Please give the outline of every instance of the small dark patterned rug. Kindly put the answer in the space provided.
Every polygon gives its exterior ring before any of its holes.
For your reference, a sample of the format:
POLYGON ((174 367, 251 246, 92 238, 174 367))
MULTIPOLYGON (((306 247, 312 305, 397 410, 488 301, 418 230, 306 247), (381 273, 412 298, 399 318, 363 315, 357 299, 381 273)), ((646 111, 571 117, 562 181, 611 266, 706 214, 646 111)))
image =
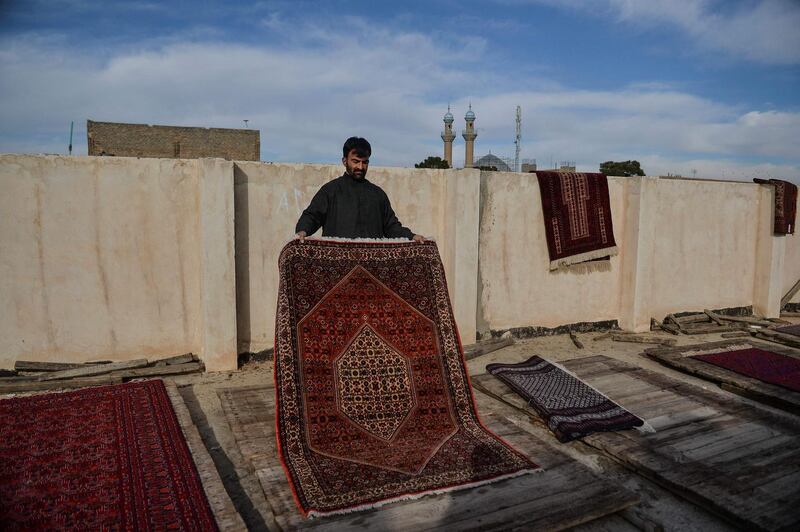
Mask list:
POLYGON ((777 385, 800 392, 800 359, 756 348, 747 348, 738 350, 694 355, 692 358, 730 370, 745 376, 754 378, 764 382, 777 385))
POLYGON ((486 365, 487 371, 504 382, 529 403, 542 417, 548 427, 562 443, 577 439, 595 432, 623 430, 643 426, 644 421, 623 408, 573 375, 537 356, 533 356, 524 362, 516 364, 504 364, 498 363, 486 365))
POLYGON ((483 484, 534 470, 538 467, 486 429, 479 420, 472 395, 441 262, 435 243, 311 240, 290 242, 281 252, 275 359, 278 447, 297 504, 304 515, 326 515, 376 507, 387 502, 483 484))
POLYGON ((152 380, 59 393, 54 393, 0 400, 0 529, 11 530, 218 530, 188 447, 162 380, 152 380))
POLYGON ((790 325, 782 327, 776 328, 775 330, 782 333, 787 334, 795 335, 796 336, 800 336, 800 323, 795 325, 790 325))
POLYGON ((596 173, 553 172, 536 171, 541 197, 545 230, 551 270, 579 263, 605 258, 618 254, 614 238, 607 178, 604 174, 596 173))

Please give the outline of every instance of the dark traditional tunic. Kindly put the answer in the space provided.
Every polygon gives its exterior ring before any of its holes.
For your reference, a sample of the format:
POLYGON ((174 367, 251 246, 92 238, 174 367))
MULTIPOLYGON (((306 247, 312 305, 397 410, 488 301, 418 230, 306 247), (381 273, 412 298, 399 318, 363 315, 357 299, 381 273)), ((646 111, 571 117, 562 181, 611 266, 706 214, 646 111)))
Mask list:
POLYGON ((322 186, 303 213, 297 223, 295 232, 305 231, 306 235, 311 235, 322 226, 324 236, 351 238, 413 238, 413 232, 401 224, 394 213, 387 195, 380 187, 364 179, 357 179, 347 173, 322 186))

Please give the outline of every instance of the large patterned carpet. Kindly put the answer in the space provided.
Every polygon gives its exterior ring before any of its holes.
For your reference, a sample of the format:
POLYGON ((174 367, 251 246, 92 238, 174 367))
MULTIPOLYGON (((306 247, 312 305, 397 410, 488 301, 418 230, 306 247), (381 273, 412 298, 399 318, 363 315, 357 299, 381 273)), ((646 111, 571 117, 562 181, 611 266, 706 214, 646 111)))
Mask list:
POLYGON ((278 439, 281 458, 300 511, 307 515, 323 515, 373 507, 390 501, 472 486, 527 472, 538 467, 484 428, 477 417, 436 243, 307 240, 290 242, 281 253, 275 360, 278 439))
POLYGON ((151 380, 74 391, 0 400, 0 529, 9 530, 218 530, 209 506, 201 482, 162 381, 151 380))

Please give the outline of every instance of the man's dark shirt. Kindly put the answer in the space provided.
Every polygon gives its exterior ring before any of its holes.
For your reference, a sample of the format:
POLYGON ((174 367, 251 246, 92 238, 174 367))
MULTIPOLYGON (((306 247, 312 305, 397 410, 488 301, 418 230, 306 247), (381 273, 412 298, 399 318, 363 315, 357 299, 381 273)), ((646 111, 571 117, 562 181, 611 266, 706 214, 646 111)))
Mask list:
POLYGON ((413 232, 401 224, 394 213, 387 195, 381 188, 365 179, 357 179, 347 173, 322 186, 303 213, 297 223, 295 233, 303 231, 310 236, 322 226, 324 236, 351 238, 413 238, 413 232))

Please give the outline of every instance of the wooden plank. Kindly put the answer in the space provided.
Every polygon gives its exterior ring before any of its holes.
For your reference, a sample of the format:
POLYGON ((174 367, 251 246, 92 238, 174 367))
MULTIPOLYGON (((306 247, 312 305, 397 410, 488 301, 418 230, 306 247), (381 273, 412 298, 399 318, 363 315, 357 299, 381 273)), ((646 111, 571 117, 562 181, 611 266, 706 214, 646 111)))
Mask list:
POLYGON ((492 339, 474 344, 469 345, 464 347, 464 356, 465 360, 470 360, 478 357, 514 344, 514 339, 511 337, 502 338, 492 339))
MULTIPOLYGON (((583 438, 583 442, 599 449, 621 463, 658 483, 678 495, 722 516, 741 527, 764 530, 797 529, 800 525, 800 512, 796 511, 797 506, 786 501, 800 501, 800 482, 792 481, 800 477, 800 418, 780 414, 722 396, 683 382, 669 391, 699 406, 693 410, 676 413, 664 413, 667 428, 652 434, 629 433, 624 436, 618 433, 597 433, 583 438)), ((628 376, 656 384, 675 379, 660 375, 655 379, 650 371, 639 368, 628 372, 628 376)), ((564 365, 592 384, 592 374, 579 369, 589 367, 585 363, 574 368, 567 360, 564 365)), ((628 365, 618 360, 607 365, 628 365)), ((677 409, 683 410, 686 405, 675 403, 677 409)))
POLYGON ((136 369, 129 369, 114 371, 110 375, 118 376, 125 379, 160 376, 179 375, 193 373, 198 373, 204 371, 204 366, 202 362, 192 362, 181 364, 140 368, 136 369))
POLYGON ((192 353, 185 353, 187 354, 178 355, 161 359, 154 361, 154 365, 175 365, 188 363, 195 362, 199 360, 198 356, 192 353))
POLYGON ((780 308, 783 309, 800 290, 800 281, 799 279, 781 299, 780 304, 780 308))
POLYGON ((117 362, 93 366, 89 366, 78 368, 52 372, 42 376, 40 380, 44 381, 51 380, 65 379, 98 375, 109 373, 113 371, 124 369, 132 369, 147 366, 148 362, 146 359, 138 359, 136 360, 117 362))
MULTIPOLYGON (((780 386, 764 382, 706 362, 690 357, 683 357, 680 353, 670 352, 663 353, 651 352, 646 355, 667 366, 710 381, 722 386, 727 390, 794 413, 800 414, 800 393, 780 386)), ((702 346, 686 347, 686 351, 690 351, 695 347, 702 349, 702 346)), ((793 355, 785 352, 779 354, 793 355)), ((773 352, 777 352, 774 348, 770 348, 773 352)))
POLYGON ((392 503, 374 510, 315 519, 303 519, 294 505, 285 475, 275 455, 274 419, 267 423, 256 422, 254 411, 274 411, 266 407, 267 397, 275 388, 264 388, 245 391, 227 390, 218 392, 235 438, 243 455, 250 460, 275 513, 276 520, 284 529, 353 530, 375 529, 450 530, 490 530, 520 527, 531 529, 563 529, 622 510, 636 503, 638 497, 622 487, 597 477, 585 467, 510 421, 524 422, 525 417, 514 409, 479 392, 474 393, 483 423, 495 433, 502 433, 506 441, 544 467, 544 472, 529 474, 481 486, 413 500, 392 503))
POLYGON ((579 349, 584 349, 584 347, 583 343, 579 340, 577 336, 574 332, 570 331, 569 334, 570 338, 575 346, 579 349))
POLYGON ((710 320, 710 316, 705 313, 698 313, 684 316, 676 317, 676 321, 682 325, 694 323, 707 323, 712 320, 710 320))
POLYGON ((74 379, 47 381, 39 381, 39 380, 15 382, 4 382, 0 383, 0 393, 15 393, 33 391, 45 391, 63 389, 71 389, 103 385, 121 383, 123 378, 109 375, 103 375, 103 376, 74 379))
POLYGON ((19 360, 16 361, 14 366, 15 370, 20 371, 45 372, 59 371, 69 369, 81 368, 99 364, 97 363, 73 363, 51 362, 43 362, 19 360))
POLYGON ((624 342, 667 345, 668 346, 672 346, 676 344, 678 340, 672 339, 666 339, 633 335, 616 334, 612 334, 611 338, 615 341, 624 342))

